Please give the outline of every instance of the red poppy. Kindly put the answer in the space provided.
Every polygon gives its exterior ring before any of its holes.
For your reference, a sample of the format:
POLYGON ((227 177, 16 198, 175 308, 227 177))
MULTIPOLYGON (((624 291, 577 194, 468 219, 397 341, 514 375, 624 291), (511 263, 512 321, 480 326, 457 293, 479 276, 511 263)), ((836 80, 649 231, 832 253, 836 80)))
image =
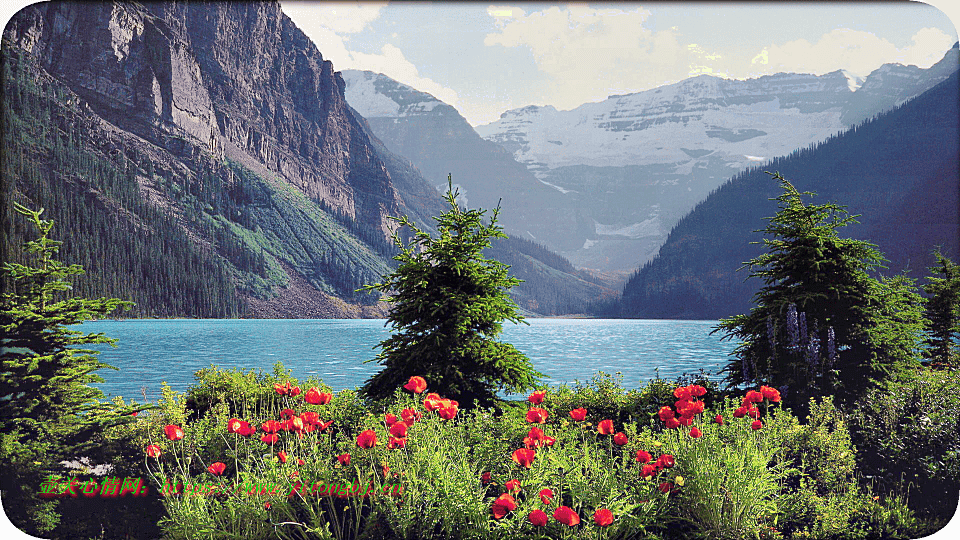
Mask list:
POLYGON ((584 408, 576 408, 578 409, 571 410, 569 414, 572 419, 576 421, 582 421, 586 418, 587 410, 584 408))
POLYGON ((761 395, 772 402, 780 402, 781 398, 779 391, 775 388, 767 386, 761 386, 760 391, 761 395))
POLYGON ((492 508, 492 512, 495 519, 502 519, 507 513, 516 509, 516 502, 512 495, 505 493, 497 498, 493 503, 492 508))
POLYGON ((300 394, 301 390, 299 386, 295 386, 289 389, 289 395, 294 397, 300 394))
POLYGON ((268 420, 262 424, 261 428, 264 432, 269 433, 276 433, 282 428, 282 424, 275 420, 268 420))
POLYGON ((642 467, 641 473, 641 477, 646 478, 652 477, 657 471, 657 466, 653 464, 647 464, 642 467))
POLYGON ((601 527, 605 527, 610 525, 613 521, 613 515, 610 509, 602 508, 595 511, 593 518, 596 525, 601 527))
POLYGON ((290 387, 289 383, 286 383, 286 385, 282 385, 279 383, 274 384, 274 388, 277 394, 282 395, 287 395, 289 391, 290 387))
POLYGON ((674 457, 670 454, 662 454, 658 459, 656 463, 658 468, 670 468, 674 466, 675 462, 674 457))
POLYGON ((288 458, 288 457, 287 453, 283 451, 280 451, 276 453, 278 458, 281 463, 286 463, 288 458))
POLYGON ((573 510, 566 506, 560 506, 554 511, 553 518, 561 523, 572 527, 580 523, 580 516, 573 510))
POLYGON ((321 423, 318 413, 311 411, 305 411, 298 416, 305 425, 316 425, 321 423))
POLYGON ((349 466, 351 458, 350 454, 349 453, 345 453, 340 455, 339 456, 338 454, 337 459, 340 464, 344 466, 349 466))
POLYGON ((754 420, 751 425, 751 429, 755 431, 761 429, 762 427, 762 422, 759 420, 754 420))
POLYGON ((668 429, 674 429, 678 428, 681 424, 676 418, 668 418, 665 422, 665 427, 668 429))
POLYGON ((333 422, 333 420, 332 420, 325 422, 321 422, 316 425, 317 429, 322 432, 323 431, 329 427, 333 422))
POLYGON ((693 397, 700 397, 706 394, 707 390, 703 386, 697 385, 690 385, 689 388, 693 397))
POLYGON ((297 415, 296 414, 292 409, 286 408, 282 410, 281 410, 280 414, 281 418, 286 419, 284 420, 289 419, 297 415))
POLYGON ((688 411, 692 411, 693 415, 699 414, 703 413, 704 409, 704 403, 699 400, 695 400, 697 401, 690 402, 687 408, 688 411))
POLYGON ((747 409, 747 415, 751 417, 751 418, 758 419, 760 415, 760 410, 757 408, 752 406, 747 409))
POLYGON ((521 489, 521 485, 519 479, 513 479, 505 483, 506 489, 511 492, 519 492, 521 489))
POLYGON ((408 427, 406 423, 401 422, 397 422, 391 426, 389 432, 393 437, 400 438, 406 438, 407 434, 408 427))
POLYGON ((227 423, 228 433, 237 433, 241 427, 245 422, 239 419, 235 418, 231 418, 227 423))
POLYGON ((491 472, 488 471, 481 474, 481 481, 483 485, 489 484, 492 480, 492 476, 491 472))
POLYGON ((364 448, 373 448, 376 444, 376 435, 375 431, 371 430, 366 430, 357 436, 356 442, 359 447, 364 448))
POLYGON ((279 438, 277 434, 273 433, 268 433, 261 436, 261 441, 267 444, 271 444, 272 445, 278 442, 279 438))
POLYGON ((162 453, 160 446, 155 444, 151 444, 146 447, 146 454, 148 457, 159 458, 162 453))
MULTIPOLYGON (((390 437, 387 447, 389 449, 395 449, 404 448, 407 440, 408 439, 404 438, 390 437)), ((405 426, 407 424, 398 424, 405 426)))
POLYGON ((166 425, 164 430, 166 437, 170 440, 175 441, 183 439, 184 435, 183 429, 176 425, 166 425))
POLYGON ((721 414, 717 414, 714 419, 714 422, 720 425, 723 425, 723 418, 721 414))
POLYGON ((668 406, 664 406, 659 410, 658 415, 661 420, 665 422, 670 419, 675 417, 674 411, 668 406))
POLYGON ((658 486, 659 490, 663 493, 669 493, 673 487, 673 485, 669 482, 663 482, 658 486))
POLYGON ((386 413, 384 417, 384 422, 387 427, 391 427, 399 421, 398 417, 395 415, 390 413, 386 413))
POLYGON ((747 407, 743 406, 741 406, 736 409, 733 414, 734 419, 735 418, 740 418, 744 417, 747 413, 747 407))
POLYGON ((305 465, 306 461, 298 457, 297 461, 298 465, 305 465))
POLYGON ((638 450, 636 454, 636 462, 644 464, 649 463, 652 459, 652 455, 647 452, 643 450, 638 450))
POLYGON ((688 415, 683 415, 676 419, 676 421, 681 425, 687 427, 691 426, 693 421, 693 417, 688 415))
POLYGON ((688 400, 693 396, 689 387, 679 387, 674 390, 673 395, 677 398, 683 400, 688 400))
POLYGON ((543 504, 547 505, 551 504, 552 499, 554 496, 554 492, 548 488, 544 488, 539 492, 539 496, 543 504))
POLYGON ((221 462, 215 462, 210 465, 207 469, 210 473, 217 476, 222 475, 226 468, 225 464, 221 462))
POLYGON ((446 399, 442 401, 441 407, 437 411, 438 415, 442 418, 448 420, 453 419, 456 415, 458 411, 458 402, 453 400, 446 399))
POLYGON ((528 410, 526 414, 526 421, 532 423, 544 423, 547 419, 549 415, 548 411, 541 408, 533 407, 528 410))
POLYGON ((324 405, 329 403, 332 399, 332 393, 327 393, 321 392, 317 387, 311 387, 304 395, 304 400, 308 403, 316 405, 324 405))
POLYGON ((743 399, 743 404, 745 405, 750 402, 754 403, 758 403, 762 402, 764 398, 762 394, 758 391, 754 390, 749 390, 743 399))
POLYGON ((243 422, 243 424, 236 433, 242 436, 247 437, 255 434, 257 431, 256 427, 253 426, 247 422, 243 422))
POLYGON ((699 430, 696 426, 692 426, 690 431, 689 433, 690 437, 694 438, 698 438, 702 436, 702 433, 700 429, 699 430))
POLYGON ((544 432, 535 426, 530 429, 527 436, 523 440, 525 446, 529 448, 539 447, 546 442, 546 437, 544 432))
POLYGON ((529 402, 536 405, 541 405, 544 399, 546 392, 544 391, 534 391, 527 398, 529 402))
POLYGON ((597 429, 598 433, 605 435, 611 435, 614 431, 614 426, 612 420, 607 419, 599 422, 597 429))
POLYGON ((422 413, 411 408, 405 408, 401 413, 401 417, 408 426, 412 426, 416 421, 422 418, 422 413))
POLYGON ((535 457, 536 451, 532 449, 524 448, 513 451, 511 458, 518 466, 530 468, 535 457))
POLYGON ((528 519, 534 526, 539 527, 543 527, 547 524, 549 519, 546 513, 539 509, 535 509, 528 514, 528 519))
POLYGON ((298 433, 302 433, 305 429, 305 425, 302 419, 298 416, 295 416, 287 420, 282 423, 282 428, 286 431, 293 431, 298 433))
POLYGON ((405 389, 415 394, 419 394, 425 391, 427 387, 427 384, 424 378, 419 376, 412 376, 409 380, 403 387, 405 389))
POLYGON ((613 440, 614 443, 619 446, 625 446, 628 442, 628 438, 623 432, 619 432, 614 435, 613 440))
POLYGON ((438 394, 434 393, 428 393, 424 400, 424 407, 429 411, 433 411, 440 408, 442 399, 438 394))

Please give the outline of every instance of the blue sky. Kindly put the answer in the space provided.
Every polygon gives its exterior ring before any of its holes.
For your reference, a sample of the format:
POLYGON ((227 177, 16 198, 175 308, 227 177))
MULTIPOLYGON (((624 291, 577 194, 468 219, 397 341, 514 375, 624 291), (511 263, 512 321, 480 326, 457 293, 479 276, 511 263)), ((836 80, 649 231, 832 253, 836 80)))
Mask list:
POLYGON ((635 2, 574 4, 514 3, 339 3, 284 0, 281 7, 339 69, 364 69, 383 73, 456 106, 473 126, 496 120, 504 110, 535 104, 567 109, 612 95, 645 90, 700 74, 747 79, 779 72, 826 73, 842 68, 863 77, 884 63, 895 62, 930 67, 957 41, 957 31, 949 16, 933 6, 915 2, 789 4, 776 2, 734 3, 657 3, 635 2))
MULTIPOLYGON (((521 2, 469 3, 369 2, 349 3, 282 0, 282 8, 316 44, 325 58, 333 61, 335 69, 362 69, 380 72, 456 106, 473 126, 494 121, 503 111, 532 104, 568 109, 612 95, 642 91, 702 73, 741 79, 782 72, 826 73, 842 68, 864 77, 883 63, 896 62, 927 67, 938 60, 958 38, 954 21, 960 20, 960 3, 955 0, 930 0, 930 5, 912 1, 831 3, 733 2, 678 3, 636 2, 561 4, 521 2)), ((0 1, 0 19, 4 22, 30 1, 0 1)))

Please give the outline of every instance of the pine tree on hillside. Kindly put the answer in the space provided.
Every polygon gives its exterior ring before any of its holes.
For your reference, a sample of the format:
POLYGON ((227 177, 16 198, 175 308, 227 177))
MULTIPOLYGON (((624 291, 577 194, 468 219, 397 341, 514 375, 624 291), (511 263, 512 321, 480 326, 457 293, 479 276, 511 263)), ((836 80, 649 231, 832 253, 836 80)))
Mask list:
POLYGON ((954 340, 960 335, 960 266, 949 259, 937 250, 934 254, 937 260, 937 265, 929 269, 935 275, 927 277, 928 283, 924 285, 924 291, 930 296, 926 306, 927 327, 929 334, 927 342, 927 353, 930 359, 939 364, 950 364, 955 360, 953 352, 956 348, 954 340))
POLYGON ((520 281, 508 276, 508 267, 494 260, 483 258, 482 251, 489 246, 491 239, 506 237, 496 223, 499 209, 494 210, 490 224, 483 223, 484 210, 464 210, 458 206, 450 178, 450 186, 445 196, 451 210, 435 218, 439 237, 435 238, 420 229, 405 216, 399 219, 400 227, 394 237, 395 244, 402 251, 395 257, 400 266, 382 282, 364 288, 387 293, 392 304, 387 321, 394 329, 393 335, 379 344, 381 351, 376 360, 385 367, 365 383, 362 392, 376 400, 389 397, 413 375, 422 376, 427 380, 430 391, 460 402, 461 407, 491 404, 499 389, 520 392, 531 388, 541 374, 534 370, 529 360, 511 345, 495 340, 502 330, 502 321, 522 322, 516 306, 506 292, 520 281), (405 226, 413 232, 411 240, 405 245, 399 231, 405 226))
POLYGON ((731 386, 765 384, 780 388, 788 403, 803 406, 812 395, 835 394, 841 402, 850 402, 870 381, 879 382, 905 367, 917 364, 922 326, 921 298, 915 291, 912 281, 902 276, 880 279, 870 276, 885 262, 877 248, 868 242, 839 237, 836 230, 856 220, 837 204, 805 205, 802 198, 814 194, 799 191, 778 173, 772 176, 780 182, 783 192, 777 199, 780 210, 761 231, 770 237, 762 239, 767 252, 743 264, 751 270, 750 277, 762 278, 764 284, 754 298, 756 306, 749 313, 721 320, 717 330, 726 331, 726 337, 741 341, 735 352, 737 358, 726 367, 726 380, 731 386))

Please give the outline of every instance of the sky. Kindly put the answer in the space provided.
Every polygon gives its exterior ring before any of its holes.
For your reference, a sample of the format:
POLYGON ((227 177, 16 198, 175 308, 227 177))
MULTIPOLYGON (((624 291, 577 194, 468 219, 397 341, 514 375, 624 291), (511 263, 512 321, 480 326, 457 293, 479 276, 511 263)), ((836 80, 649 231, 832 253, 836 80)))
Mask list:
MULTIPOLYGON (((841 68, 863 77, 884 63, 911 64, 926 68, 939 60, 958 39, 955 22, 960 20, 960 3, 956 0, 928 0, 930 5, 912 1, 787 3, 781 2, 672 2, 641 2, 553 4, 522 2, 355 2, 351 3, 281 0, 282 10, 314 41, 324 58, 332 61, 336 70, 353 69, 377 71, 453 105, 474 126, 495 121, 504 111, 529 105, 551 105, 564 111, 614 95, 643 91, 701 74, 743 79, 784 72, 824 74, 841 68)), ((1 0, 0 21, 5 23, 30 0, 1 0)))
POLYGON ((915 2, 782 3, 778 2, 728 3, 675 3, 637 2, 548 4, 523 2, 471 3, 343 3, 281 0, 282 10, 314 41, 324 58, 332 61, 336 70, 357 69, 379 72, 455 106, 473 126, 495 121, 503 111, 529 105, 551 105, 563 111, 613 95, 642 91, 702 74, 741 79, 786 72, 822 74, 842 69, 862 77, 886 63, 912 64, 925 68, 938 61, 958 39, 956 26, 938 6, 960 20, 953 0, 931 0, 931 5, 915 2))

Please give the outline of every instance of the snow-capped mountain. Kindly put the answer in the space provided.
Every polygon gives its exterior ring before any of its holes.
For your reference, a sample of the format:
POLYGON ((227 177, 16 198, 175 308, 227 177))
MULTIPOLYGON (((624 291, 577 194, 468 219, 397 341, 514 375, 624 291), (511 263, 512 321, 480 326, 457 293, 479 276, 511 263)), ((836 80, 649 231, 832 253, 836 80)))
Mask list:
POLYGON ((481 136, 502 146, 546 185, 563 195, 565 205, 590 227, 578 227, 579 235, 556 235, 542 240, 578 265, 606 270, 625 270, 638 267, 655 254, 674 224, 708 194, 735 173, 823 140, 883 110, 897 106, 939 83, 958 69, 958 50, 955 45, 938 64, 926 69, 896 64, 883 65, 863 80, 841 70, 820 76, 785 73, 745 80, 729 80, 705 75, 642 92, 620 95, 562 112, 550 106, 529 106, 504 112, 496 122, 475 127, 481 136))

